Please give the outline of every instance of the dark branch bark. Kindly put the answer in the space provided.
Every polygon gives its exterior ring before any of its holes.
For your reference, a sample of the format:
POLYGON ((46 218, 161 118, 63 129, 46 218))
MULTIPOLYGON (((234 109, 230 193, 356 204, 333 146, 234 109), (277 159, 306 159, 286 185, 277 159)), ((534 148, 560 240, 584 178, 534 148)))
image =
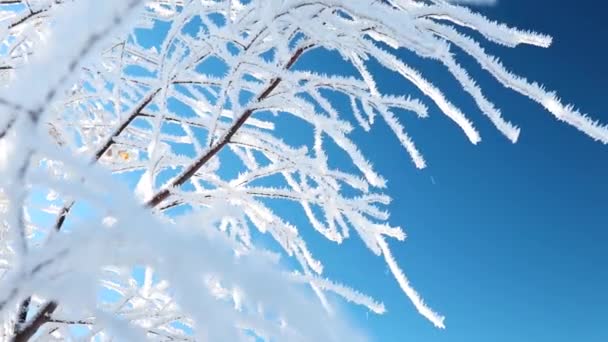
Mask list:
POLYGON ((8 25, 8 28, 11 29, 16 27, 24 23, 33 18, 39 14, 40 14, 47 11, 49 9, 42 9, 44 10, 35 11, 31 12, 27 15, 12 23, 8 25))
MULTIPOLYGON (((202 155, 173 181, 170 186, 160 191, 147 202, 147 207, 154 208, 170 196, 170 189, 174 187, 178 187, 182 185, 187 181, 203 166, 210 160, 228 144, 230 140, 238 131, 249 117, 254 113, 254 109, 249 108, 241 115, 230 129, 204 154, 202 155)), ((271 81, 270 85, 257 97, 257 101, 263 100, 268 97, 277 86, 281 83, 282 79, 278 77, 271 81)), ((291 68, 306 49, 306 46, 298 49, 286 64, 284 68, 287 69, 291 68)))
POLYGON ((22 330, 16 333, 11 341, 14 342, 25 342, 29 340, 38 330, 43 324, 49 321, 51 315, 56 309, 58 305, 56 302, 51 301, 45 305, 31 323, 22 330))
POLYGON ((27 314, 28 312, 31 299, 32 298, 28 297, 21 303, 18 310, 17 321, 14 326, 14 331, 18 331, 20 330, 22 325, 26 322, 27 318, 27 314))
POLYGON ((161 89, 160 88, 153 91, 145 98, 141 101, 138 105, 116 130, 112 133, 103 146, 96 151, 94 162, 100 159, 109 149, 114 143, 114 138, 118 137, 130 124, 140 113, 149 103, 151 103, 155 96, 159 93, 161 89))

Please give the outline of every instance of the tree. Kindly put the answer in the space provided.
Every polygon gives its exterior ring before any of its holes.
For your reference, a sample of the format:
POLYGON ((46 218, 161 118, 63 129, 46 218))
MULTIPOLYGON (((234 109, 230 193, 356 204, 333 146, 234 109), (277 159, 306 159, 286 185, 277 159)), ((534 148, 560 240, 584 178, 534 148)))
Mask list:
POLYGON ((404 231, 389 224, 389 215, 383 208, 390 200, 383 192, 386 184, 350 137, 354 129, 370 130, 377 119, 386 122, 418 168, 425 168, 425 160, 397 117, 404 110, 425 118, 428 109, 420 100, 380 90, 372 63, 411 82, 476 144, 482 139, 471 121, 435 86, 407 62, 402 50, 442 63, 498 130, 515 143, 520 129, 506 120, 456 58, 467 53, 501 84, 534 100, 556 117, 602 143, 608 143, 608 129, 558 99, 557 95, 512 73, 461 28, 472 29, 488 41, 509 47, 526 44, 548 48, 551 37, 498 24, 464 7, 439 0, 322 0, 213 1, 209 0, 104 0, 0 0, 3 27, 0 67, 7 81, 0 96, 1 118, 3 219, 1 247, 0 311, 4 320, 4 335, 22 342, 35 336, 65 338, 78 334, 104 339, 119 335, 129 340, 151 339, 168 340, 239 340, 253 336, 291 340, 349 340, 357 337, 334 316, 326 294, 335 293, 378 314, 386 311, 383 304, 355 290, 324 277, 322 263, 313 256, 299 230, 310 228, 295 225, 282 203, 296 203, 311 228, 338 245, 354 232, 374 254, 382 257, 401 288, 421 315, 442 329, 445 319, 424 303, 394 259, 386 239, 404 240, 404 231), (308 54, 337 52, 352 69, 352 75, 321 75, 305 61, 308 54), (277 255, 253 242, 258 233, 269 236, 291 260, 290 273, 277 263, 277 255), (325 310, 308 301, 299 284, 311 287, 325 310), (352 165, 334 165, 337 154, 347 155, 352 165), (57 215, 52 225, 41 223, 44 212, 57 215), (295 144, 289 135, 297 133, 309 140, 295 144), (122 183, 133 182, 131 190, 122 183))

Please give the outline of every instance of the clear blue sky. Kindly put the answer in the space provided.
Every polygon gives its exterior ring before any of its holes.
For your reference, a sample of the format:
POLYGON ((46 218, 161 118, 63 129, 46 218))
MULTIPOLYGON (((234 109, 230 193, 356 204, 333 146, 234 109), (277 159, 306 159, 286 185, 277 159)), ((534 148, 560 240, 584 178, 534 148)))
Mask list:
MULTIPOLYGON (((568 125, 558 122, 538 105, 500 86, 465 57, 462 61, 479 80, 487 95, 502 109, 505 116, 523 129, 520 140, 515 146, 498 133, 451 77, 438 64, 415 61, 469 116, 481 131, 483 142, 477 146, 471 145, 455 125, 431 105, 430 119, 419 120, 407 115, 402 118, 430 165, 426 170, 416 170, 385 124, 376 125, 372 136, 361 135, 362 148, 389 181, 389 193, 395 199, 390 207, 393 223, 403 226, 408 234, 407 242, 391 244, 398 260, 414 285, 432 307, 447 316, 445 331, 438 330, 417 314, 379 258, 372 257, 356 239, 351 239, 341 251, 333 252, 320 240, 314 239, 313 250, 321 251, 328 273, 383 300, 389 312, 381 317, 348 307, 352 319, 378 341, 473 342, 531 341, 540 342, 608 342, 608 226, 608 147, 595 142, 568 125)), ((608 72, 606 6, 602 1, 502 0, 496 7, 480 9, 492 18, 520 27, 554 35, 554 45, 548 49, 521 47, 513 50, 487 44, 488 50, 499 56, 510 69, 557 91, 563 99, 608 124, 607 86, 608 72)), ((387 75, 379 81, 396 92, 411 86, 387 75)), ((322 68, 332 68, 324 58, 322 68)))

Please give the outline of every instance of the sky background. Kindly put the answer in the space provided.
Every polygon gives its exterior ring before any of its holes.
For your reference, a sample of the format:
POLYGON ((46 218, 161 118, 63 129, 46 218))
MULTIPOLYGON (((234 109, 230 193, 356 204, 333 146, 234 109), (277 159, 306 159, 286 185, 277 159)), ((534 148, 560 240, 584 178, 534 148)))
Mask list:
MULTIPOLYGON (((381 258, 372 256, 357 239, 351 239, 337 252, 320 240, 310 244, 325 262, 327 274, 363 290, 385 302, 389 313, 379 316, 345 305, 352 320, 378 341, 472 342, 483 341, 608 342, 608 256, 606 223, 608 218, 608 147, 593 141, 572 127, 557 121, 539 105, 504 88, 465 57, 459 59, 478 80, 488 97, 502 110, 505 117, 523 129, 519 142, 514 145, 498 133, 446 71, 439 64, 412 60, 474 121, 484 140, 477 146, 471 145, 459 128, 430 103, 430 118, 421 121, 411 115, 400 117, 430 165, 426 170, 417 170, 384 123, 375 124, 372 135, 359 136, 360 147, 389 181, 389 193, 394 200, 390 207, 392 222, 405 228, 408 238, 405 243, 391 243, 395 256, 415 287, 433 308, 446 316, 447 330, 438 330, 417 313, 386 269, 381 258)), ((484 43, 488 51, 500 57, 509 69, 558 92, 563 99, 603 122, 608 123, 606 96, 608 69, 605 41, 608 31, 605 21, 606 4, 596 0, 563 1, 545 0, 503 0, 495 7, 478 9, 492 18, 518 27, 551 34, 555 43, 548 49, 523 46, 512 50, 484 43)), ((387 89, 411 89, 405 82, 384 74, 378 81, 387 89)), ((325 58, 318 66, 333 68, 325 58)))

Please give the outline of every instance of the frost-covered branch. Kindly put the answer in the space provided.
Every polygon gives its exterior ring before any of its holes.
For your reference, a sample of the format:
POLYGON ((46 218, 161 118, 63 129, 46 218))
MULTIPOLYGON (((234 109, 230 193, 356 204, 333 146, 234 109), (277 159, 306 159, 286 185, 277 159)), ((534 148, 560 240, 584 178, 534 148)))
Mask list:
POLYGON ((337 317, 321 313, 304 295, 311 289, 327 313, 333 313, 331 293, 379 314, 391 307, 334 280, 299 232, 309 228, 338 245, 356 233, 374 255, 380 256, 415 309, 437 327, 444 328, 444 317, 427 306, 391 253, 390 239, 405 240, 405 232, 390 222, 385 179, 359 148, 352 132, 360 129, 374 135, 374 125, 382 119, 418 169, 429 164, 403 123, 403 111, 425 119, 435 106, 476 145, 482 136, 468 116, 445 93, 398 51, 407 50, 421 58, 436 60, 458 83, 497 130, 515 144, 521 131, 489 97, 460 61, 462 51, 477 61, 497 82, 537 102, 552 115, 604 144, 608 143, 608 128, 560 100, 554 92, 515 74, 465 32, 477 31, 479 39, 512 48, 525 44, 548 48, 552 37, 495 22, 461 5, 471 1, 358 0, 234 0, 26 1, 0 0, 0 76, 8 80, 0 95, 0 137, 3 208, 0 245, 0 314, 7 319, 3 335, 23 342, 35 336, 72 337, 72 325, 82 325, 93 339, 121 337, 127 340, 246 340, 249 334, 265 339, 344 341, 356 339, 337 317), (350 68, 345 74, 321 74, 307 58, 328 55, 335 51, 350 68), (399 88, 387 93, 372 63, 414 85, 418 94, 405 94, 399 88), (261 250, 253 242, 253 232, 269 235, 277 244, 273 251, 261 250), (295 260, 295 269, 286 269, 275 262, 277 255, 295 260), (40 216, 55 215, 52 227, 43 226, 40 216), (342 153, 353 165, 334 165, 342 153), (298 214, 284 210, 285 203, 297 204, 298 214), (128 192, 119 178, 132 184, 128 192))

